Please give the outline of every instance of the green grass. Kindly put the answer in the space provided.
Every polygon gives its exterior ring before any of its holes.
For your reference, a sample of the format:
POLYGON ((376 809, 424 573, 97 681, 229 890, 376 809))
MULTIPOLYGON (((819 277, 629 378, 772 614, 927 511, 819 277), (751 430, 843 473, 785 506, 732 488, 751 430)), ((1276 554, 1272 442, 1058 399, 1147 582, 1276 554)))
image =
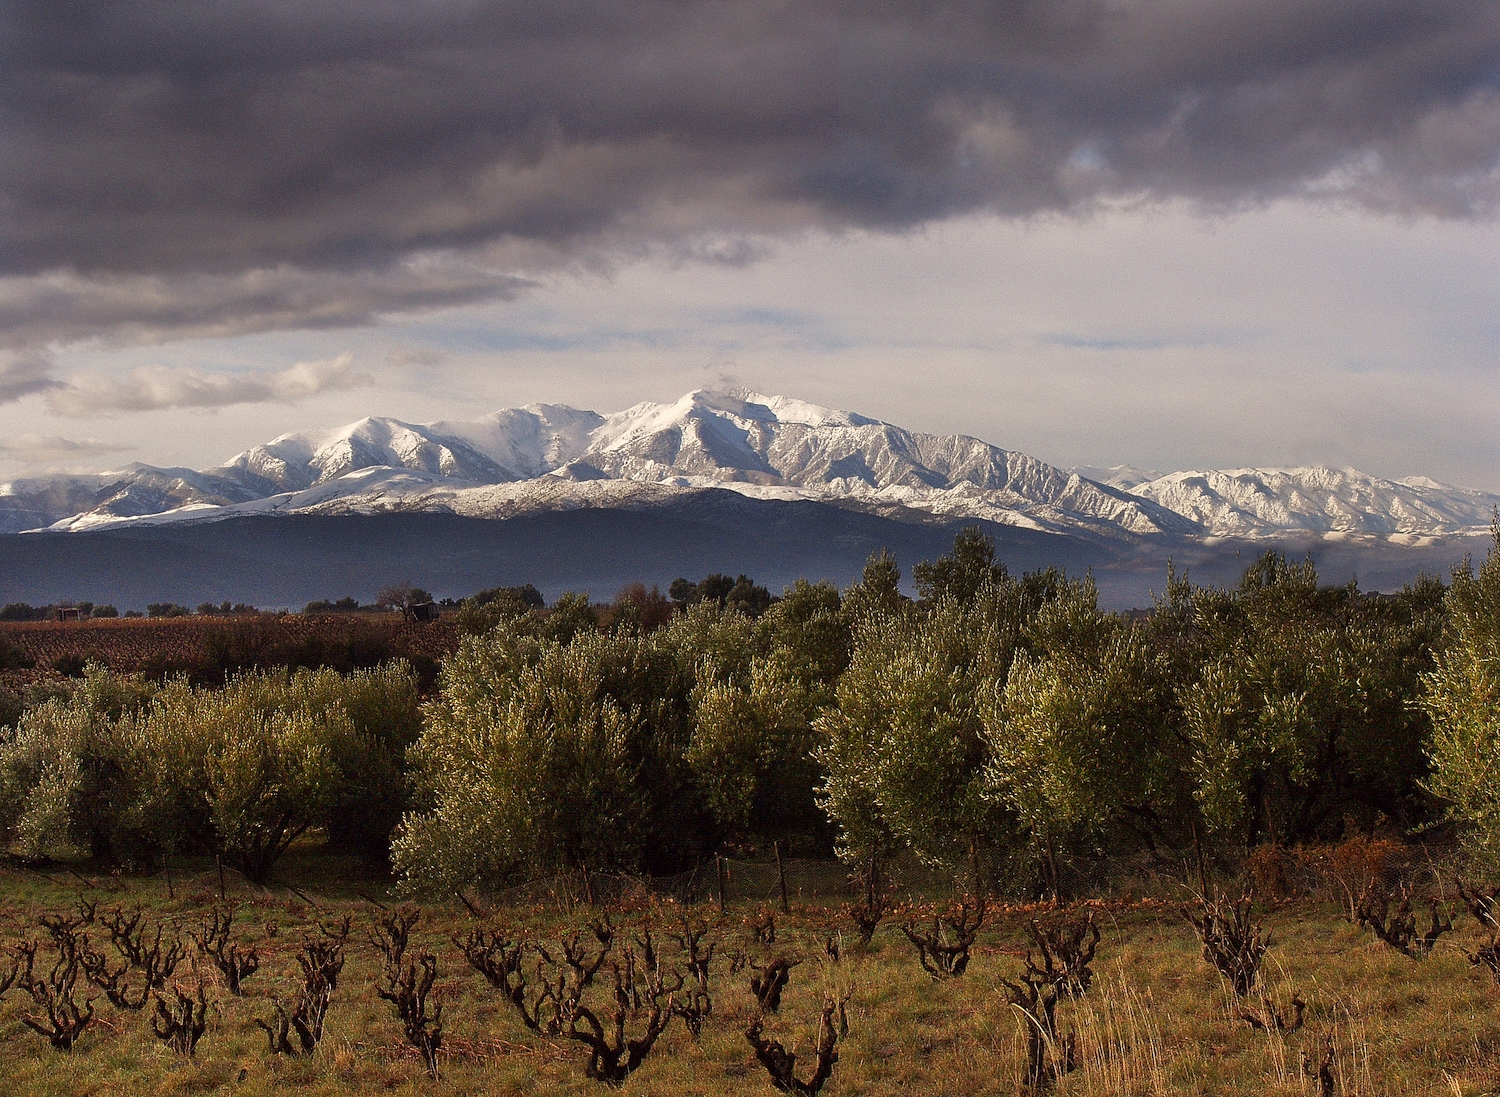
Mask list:
MULTIPOLYGON (((260 950, 262 965, 239 1000, 228 995, 211 965, 192 957, 177 970, 178 983, 209 980, 210 1022, 194 1061, 175 1055, 153 1037, 143 1015, 116 1011, 100 996, 94 1004, 100 1018, 71 1053, 57 1053, 20 1021, 31 1000, 13 988, 0 1003, 0 1064, 9 1092, 32 1094, 471 1094, 602 1093, 608 1088, 584 1078, 580 1045, 531 1036, 496 993, 468 969, 450 938, 473 924, 462 905, 426 904, 416 936, 437 953, 446 1025, 440 1080, 428 1079, 373 985, 379 968, 368 935, 377 902, 392 903, 384 885, 323 857, 310 856, 289 866, 288 879, 315 907, 287 888, 229 888, 239 907, 237 933, 260 950), (292 993, 301 933, 314 919, 355 914, 356 930, 320 1048, 308 1059, 273 1057, 253 1019, 270 1015, 267 995, 292 993)), ((1500 1088, 1500 989, 1461 952, 1486 940, 1468 917, 1420 964, 1392 951, 1342 920, 1327 904, 1307 902, 1280 907, 1264 917, 1275 939, 1263 970, 1263 991, 1284 1010, 1295 991, 1309 1003, 1305 1028, 1293 1034, 1267 1034, 1246 1024, 1221 978, 1201 960, 1192 931, 1169 906, 1112 906, 1099 914, 1104 933, 1090 993, 1059 1008, 1060 1028, 1076 1031, 1080 1067, 1056 1086, 1059 1094, 1317 1094, 1302 1065, 1304 1052, 1318 1059, 1326 1036, 1333 1037, 1339 1095, 1483 1094, 1500 1088)), ((823 943, 839 922, 832 911, 807 908, 779 918, 778 944, 758 947, 747 940, 748 906, 721 918, 709 907, 693 913, 716 921, 721 950, 714 960, 715 1009, 696 1045, 676 1020, 622 1092, 636 1094, 774 1094, 742 1033, 756 1013, 746 974, 729 975, 726 951, 799 956, 780 1014, 769 1021, 766 1033, 808 1057, 824 992, 851 993, 849 1027, 828 1094, 974 1095, 1023 1093, 1024 1019, 1007 1002, 998 981, 1020 969, 1025 913, 1003 911, 986 926, 969 971, 960 979, 936 983, 921 972, 908 942, 888 923, 867 953, 856 954, 846 925, 843 961, 829 961, 823 943)), ((68 873, 17 871, 0 876, 0 941, 38 935, 38 914, 71 906, 82 892, 106 907, 144 905, 152 917, 192 926, 218 897, 218 876, 208 869, 166 879, 92 879, 68 873)), ((502 909, 493 921, 545 937, 583 924, 584 912, 502 909)), ((667 904, 613 915, 621 941, 647 923, 663 932, 680 912, 667 904)))

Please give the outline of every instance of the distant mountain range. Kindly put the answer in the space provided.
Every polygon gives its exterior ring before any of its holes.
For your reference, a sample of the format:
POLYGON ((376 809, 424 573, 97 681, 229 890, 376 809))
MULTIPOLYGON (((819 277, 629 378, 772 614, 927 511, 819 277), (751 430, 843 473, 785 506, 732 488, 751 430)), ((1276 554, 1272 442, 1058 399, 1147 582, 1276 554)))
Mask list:
POLYGON ((205 471, 135 465, 106 473, 21 479, 0 486, 0 601, 80 597, 116 602, 234 600, 285 606, 318 597, 369 596, 383 582, 406 577, 442 595, 513 582, 534 582, 552 594, 571 587, 609 596, 624 582, 743 570, 774 584, 802 575, 848 582, 872 550, 890 546, 905 565, 941 553, 962 524, 980 523, 1013 568, 1055 564, 1094 571, 1107 604, 1144 605, 1161 586, 1169 557, 1204 581, 1229 582, 1267 545, 1312 555, 1330 580, 1358 575, 1366 589, 1392 589, 1424 570, 1443 572, 1467 553, 1481 554, 1500 497, 1419 478, 1384 480, 1348 468, 1238 469, 1163 474, 1128 468, 1065 470, 970 437, 932 435, 782 397, 696 391, 671 404, 644 403, 610 416, 551 404, 498 411, 479 420, 417 424, 372 417, 335 430, 284 435, 205 471))
POLYGON ((580 508, 651 506, 683 494, 715 487, 766 500, 809 500, 894 517, 910 512, 945 519, 970 519, 1050 533, 1131 539, 1158 535, 1276 541, 1289 535, 1370 536, 1399 543, 1486 532, 1500 497, 1415 477, 1389 481, 1346 468, 1242 469, 1155 474, 1127 468, 1065 470, 971 437, 924 434, 850 413, 776 396, 694 391, 672 404, 643 403, 612 416, 553 404, 501 410, 478 420, 413 424, 371 417, 335 430, 284 435, 204 471, 133 464, 113 472, 20 479, 0 486, 0 534, 45 529, 76 532, 145 523, 219 520, 254 515, 332 515, 425 512, 489 519, 580 508))

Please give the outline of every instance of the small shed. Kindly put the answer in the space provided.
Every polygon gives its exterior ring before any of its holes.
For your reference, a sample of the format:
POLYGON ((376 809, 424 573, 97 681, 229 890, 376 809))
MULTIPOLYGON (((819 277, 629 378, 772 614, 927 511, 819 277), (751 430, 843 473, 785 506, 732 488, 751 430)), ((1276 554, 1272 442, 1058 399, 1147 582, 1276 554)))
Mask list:
POLYGON ((80 620, 80 612, 78 608, 74 607, 61 607, 56 610, 56 619, 59 621, 76 621, 80 620))
POLYGON ((436 603, 429 601, 428 602, 415 604, 410 607, 411 616, 414 621, 423 622, 429 622, 437 620, 440 615, 440 610, 436 603))

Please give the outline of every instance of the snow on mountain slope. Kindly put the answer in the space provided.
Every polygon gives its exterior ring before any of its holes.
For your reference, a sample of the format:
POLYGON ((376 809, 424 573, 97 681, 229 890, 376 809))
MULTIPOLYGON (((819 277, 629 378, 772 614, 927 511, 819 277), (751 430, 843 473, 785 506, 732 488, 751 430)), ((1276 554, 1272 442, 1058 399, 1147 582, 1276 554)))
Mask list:
POLYGON ((415 424, 376 416, 333 430, 286 434, 204 472, 137 465, 94 476, 37 478, 0 485, 0 533, 42 527, 80 531, 111 524, 214 520, 239 514, 358 513, 431 510, 476 517, 506 517, 534 510, 645 505, 712 487, 768 499, 811 499, 893 515, 916 512, 948 518, 977 518, 1040 531, 1122 537, 1158 535, 1272 537, 1292 532, 1404 539, 1485 530, 1499 498, 1418 478, 1387 482, 1347 469, 1252 469, 1155 475, 1128 468, 1064 470, 970 437, 922 434, 862 416, 777 396, 696 391, 668 404, 644 403, 612 415, 544 404, 501 410, 477 420, 415 424))
POLYGON ((1190 531, 1179 516, 1122 492, 1082 479, 1023 454, 1011 453, 970 437, 919 434, 875 420, 796 401, 750 393, 723 394, 698 391, 670 405, 642 404, 610 418, 595 433, 592 447, 560 472, 575 479, 607 478, 699 484, 789 486, 821 499, 853 499, 953 514, 1006 511, 1016 522, 1048 530, 1108 526, 1135 534, 1190 531))
POLYGON ((1144 483, 1161 478, 1163 474, 1159 471, 1142 469, 1128 465, 1118 465, 1109 467, 1087 466, 1075 466, 1070 471, 1088 479, 1107 486, 1128 490, 1132 489, 1144 483))
POLYGON ((162 468, 135 464, 101 474, 27 478, 0 485, 0 535, 47 526, 69 515, 90 514, 106 519, 159 513, 187 506, 228 506, 258 499, 277 490, 276 484, 242 470, 200 472, 181 468, 162 468))
POLYGON ((243 472, 264 478, 284 490, 309 487, 363 468, 385 466, 411 469, 485 483, 519 479, 522 475, 507 468, 466 442, 430 427, 410 425, 391 418, 366 418, 335 431, 289 434, 236 456, 216 471, 224 474, 243 472))
POLYGON ((606 421, 598 412, 579 410, 563 405, 531 404, 519 409, 503 409, 473 422, 441 422, 432 424, 429 429, 438 435, 456 439, 521 477, 540 476, 572 461, 591 445, 593 435, 606 421))
POLYGON ((1131 491, 1202 524, 1214 536, 1262 537, 1297 531, 1331 534, 1368 534, 1389 537, 1417 537, 1487 530, 1500 496, 1443 485, 1419 476, 1399 481, 1379 479, 1353 469, 1310 468, 1250 469, 1175 473, 1135 486, 1131 491))
POLYGON ((125 525, 155 525, 172 522, 213 520, 234 516, 315 512, 330 505, 354 513, 371 513, 390 508, 381 506, 391 501, 419 497, 437 487, 452 491, 457 487, 472 487, 471 483, 424 470, 381 465, 365 467, 297 491, 281 492, 237 503, 223 505, 194 501, 169 509, 128 514, 107 513, 98 510, 80 513, 58 521, 47 527, 55 531, 74 532, 125 525))

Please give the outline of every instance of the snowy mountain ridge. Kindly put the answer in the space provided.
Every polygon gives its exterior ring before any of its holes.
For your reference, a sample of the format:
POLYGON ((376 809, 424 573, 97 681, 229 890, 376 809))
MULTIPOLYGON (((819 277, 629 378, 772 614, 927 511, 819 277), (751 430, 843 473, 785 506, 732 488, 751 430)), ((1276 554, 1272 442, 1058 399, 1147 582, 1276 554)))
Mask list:
POLYGON ((1176 472, 1137 485, 1130 490, 1200 524, 1209 535, 1220 537, 1260 537, 1290 531, 1335 535, 1366 534, 1395 539, 1487 532, 1500 497, 1419 477, 1390 480, 1370 476, 1352 468, 1339 470, 1313 467, 1176 472))
POLYGON ((333 430, 285 434, 206 471, 134 465, 108 473, 23 479, 0 485, 0 532, 97 529, 127 523, 198 522, 249 514, 366 514, 427 511, 493 519, 555 509, 647 507, 705 489, 727 489, 756 499, 813 500, 894 516, 980 519, 1051 533, 1126 539, 1159 535, 1269 539, 1295 532, 1331 537, 1370 536, 1399 542, 1486 531, 1499 497, 1418 477, 1387 481, 1348 469, 1244 469, 1157 474, 1124 467, 1068 471, 968 436, 915 433, 881 421, 780 396, 698 390, 668 404, 644 403, 611 415, 543 403, 498 411, 477 420, 416 424, 375 416, 333 430))

